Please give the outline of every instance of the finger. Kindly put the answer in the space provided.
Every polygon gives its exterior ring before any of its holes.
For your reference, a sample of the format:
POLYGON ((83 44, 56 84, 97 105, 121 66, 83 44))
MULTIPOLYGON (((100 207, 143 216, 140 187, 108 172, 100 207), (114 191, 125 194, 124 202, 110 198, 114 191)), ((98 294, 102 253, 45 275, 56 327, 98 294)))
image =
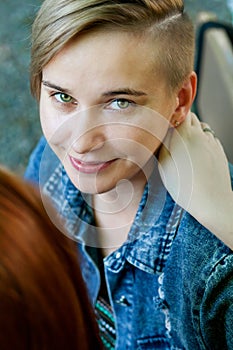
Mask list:
POLYGON ((184 124, 188 126, 190 126, 192 122, 192 114, 190 110, 189 112, 185 119, 184 124))
POLYGON ((171 140, 174 130, 175 129, 172 128, 168 129, 167 133, 162 143, 162 145, 166 147, 168 149, 170 149, 170 146, 171 140))
POLYGON ((170 152, 166 146, 164 144, 160 149, 158 159, 159 163, 163 163, 164 160, 170 158, 171 156, 170 152))
POLYGON ((196 114, 192 113, 191 114, 191 125, 194 127, 200 128, 201 130, 201 123, 199 119, 196 114))
POLYGON ((191 124, 190 120, 191 119, 187 116, 185 120, 177 127, 173 129, 173 133, 171 138, 170 141, 171 141, 170 143, 174 141, 174 139, 176 139, 180 137, 182 138, 186 134, 189 129, 191 124))
POLYGON ((221 142, 216 136, 215 138, 214 138, 217 144, 220 149, 224 154, 226 157, 226 154, 224 148, 224 147, 221 142))
POLYGON ((207 138, 208 137, 216 138, 216 136, 214 131, 209 124, 205 122, 201 122, 202 131, 206 134, 207 138))
POLYGON ((164 146, 162 146, 159 153, 158 162, 158 168, 160 175, 162 181, 166 189, 167 187, 167 190, 169 185, 168 174, 170 177, 172 172, 171 170, 173 167, 173 161, 170 153, 166 147, 164 146))
POLYGON ((177 128, 177 130, 182 132, 191 126, 191 121, 192 115, 191 117, 191 112, 189 112, 184 120, 177 128))
POLYGON ((211 129, 210 125, 208 123, 202 122, 201 121, 201 125, 202 129, 208 128, 211 129))
POLYGON ((186 130, 190 129, 190 127, 197 127, 201 129, 200 122, 196 115, 190 111, 186 117, 183 123, 177 128, 180 133, 185 133, 186 130))
POLYGON ((208 134, 208 138, 211 134, 213 138, 214 136, 215 138, 215 134, 211 127, 210 128, 209 124, 203 122, 201 123, 202 129, 202 130, 207 136, 208 134))

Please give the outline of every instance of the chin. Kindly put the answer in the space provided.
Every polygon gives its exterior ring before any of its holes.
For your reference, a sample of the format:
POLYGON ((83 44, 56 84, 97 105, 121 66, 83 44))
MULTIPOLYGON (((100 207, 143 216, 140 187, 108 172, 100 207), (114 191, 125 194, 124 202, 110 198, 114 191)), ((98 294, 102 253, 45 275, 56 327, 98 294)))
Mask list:
POLYGON ((84 176, 84 179, 82 179, 82 176, 75 176, 69 175, 71 181, 76 188, 83 193, 90 194, 101 194, 109 191, 114 188, 117 184, 111 183, 112 184, 107 183, 101 179, 97 180, 97 176, 84 176))

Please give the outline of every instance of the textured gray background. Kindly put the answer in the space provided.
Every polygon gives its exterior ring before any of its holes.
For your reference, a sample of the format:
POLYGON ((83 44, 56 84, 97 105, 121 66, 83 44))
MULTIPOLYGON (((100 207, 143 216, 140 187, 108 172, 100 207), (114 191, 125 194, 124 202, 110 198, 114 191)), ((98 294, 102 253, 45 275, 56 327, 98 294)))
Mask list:
MULTIPOLYGON (((30 95, 29 86, 29 76, 30 42, 30 30, 32 21, 37 10, 42 1, 38 0, 0 0, 0 162, 17 172, 23 174, 30 153, 41 135, 41 130, 39 121, 37 105, 30 95)), ((195 22, 197 14, 201 11, 208 11, 215 12, 220 20, 231 22, 232 18, 227 3, 233 0, 185 0, 186 8, 195 22)))

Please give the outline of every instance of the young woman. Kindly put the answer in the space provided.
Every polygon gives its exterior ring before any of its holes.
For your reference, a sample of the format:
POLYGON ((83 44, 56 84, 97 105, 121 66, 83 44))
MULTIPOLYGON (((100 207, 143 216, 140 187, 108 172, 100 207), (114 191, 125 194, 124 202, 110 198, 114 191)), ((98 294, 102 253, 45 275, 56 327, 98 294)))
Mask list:
MULTIPOLYGON (((157 160, 159 150, 167 133, 183 123, 189 115, 196 90, 196 75, 193 71, 194 43, 194 30, 180 0, 138 0, 134 1, 72 0, 45 0, 34 22, 32 35, 31 82, 32 91, 40 106, 40 117, 44 136, 32 156, 26 174, 27 178, 40 183, 42 193, 50 197, 61 216, 65 219, 67 229, 72 237, 77 239, 81 259, 80 264, 90 296, 98 314, 101 338, 106 348, 128 349, 224 349, 233 347, 233 287, 231 278, 233 271, 233 256, 230 250, 199 222, 180 207, 167 192, 159 175, 157 160)), ((192 164, 189 160, 185 170, 191 180, 194 175, 192 164)), ((191 199, 192 189, 188 183, 181 183, 182 188, 191 199)), ((184 158, 189 159, 189 152, 181 141, 181 152, 184 158)))

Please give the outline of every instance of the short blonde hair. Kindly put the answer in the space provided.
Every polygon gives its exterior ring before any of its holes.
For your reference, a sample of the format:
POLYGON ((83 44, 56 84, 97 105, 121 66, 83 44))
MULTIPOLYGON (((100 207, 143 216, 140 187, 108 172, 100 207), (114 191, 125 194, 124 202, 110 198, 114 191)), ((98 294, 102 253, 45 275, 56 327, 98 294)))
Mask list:
POLYGON ((160 70, 164 75, 168 82, 169 86, 173 89, 177 88, 193 69, 194 45, 194 31, 192 23, 186 13, 184 13, 184 5, 182 0, 133 0, 129 1, 111 0, 45 0, 42 5, 35 19, 32 29, 31 70, 31 92, 39 101, 42 76, 42 70, 49 62, 70 40, 83 33, 94 31, 98 29, 103 29, 114 30, 153 35, 156 41, 156 59, 158 59, 160 70))

